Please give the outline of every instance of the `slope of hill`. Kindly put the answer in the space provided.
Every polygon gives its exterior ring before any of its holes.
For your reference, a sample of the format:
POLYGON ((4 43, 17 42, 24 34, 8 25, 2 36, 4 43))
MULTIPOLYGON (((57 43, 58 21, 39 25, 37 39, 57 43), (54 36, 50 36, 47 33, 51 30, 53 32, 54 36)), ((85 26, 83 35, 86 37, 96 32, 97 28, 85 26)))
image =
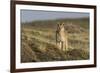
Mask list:
POLYGON ((89 19, 87 18, 82 18, 78 19, 64 19, 50 20, 40 21, 36 21, 24 23, 22 23, 21 28, 21 42, 22 40, 21 45, 21 62, 37 62, 52 61, 56 61, 73 60, 82 60, 89 59, 89 19), (58 49, 56 45, 55 36, 57 27, 57 23, 62 23, 63 21, 65 28, 66 32, 68 32, 68 40, 69 50, 67 51, 63 51, 58 49))

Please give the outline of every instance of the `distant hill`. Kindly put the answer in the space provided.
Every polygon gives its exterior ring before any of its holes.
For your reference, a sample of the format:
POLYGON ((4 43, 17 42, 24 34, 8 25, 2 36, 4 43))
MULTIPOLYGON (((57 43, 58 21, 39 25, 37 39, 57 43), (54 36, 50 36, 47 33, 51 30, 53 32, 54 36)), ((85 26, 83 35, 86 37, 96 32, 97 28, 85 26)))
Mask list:
POLYGON ((89 18, 79 18, 75 19, 62 19, 48 20, 41 20, 29 22, 21 23, 25 25, 26 23, 26 25, 30 24, 31 26, 51 26, 49 25, 57 26, 54 24, 65 22, 63 23, 68 23, 73 22, 71 23, 77 24, 83 26, 84 28, 88 28, 89 27, 88 22, 89 24, 89 18), (37 25, 37 24, 38 24, 39 25, 37 25), (86 25, 84 25, 84 24, 85 24, 86 25), (83 24, 83 25, 82 25, 82 24, 83 24))

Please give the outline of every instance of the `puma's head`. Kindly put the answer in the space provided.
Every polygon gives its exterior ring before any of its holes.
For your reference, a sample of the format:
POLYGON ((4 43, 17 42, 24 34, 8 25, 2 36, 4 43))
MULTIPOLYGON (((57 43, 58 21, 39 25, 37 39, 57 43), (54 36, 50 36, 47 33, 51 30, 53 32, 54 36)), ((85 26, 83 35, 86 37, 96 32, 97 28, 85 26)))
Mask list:
POLYGON ((60 31, 63 27, 64 29, 64 23, 58 23, 58 28, 60 31))

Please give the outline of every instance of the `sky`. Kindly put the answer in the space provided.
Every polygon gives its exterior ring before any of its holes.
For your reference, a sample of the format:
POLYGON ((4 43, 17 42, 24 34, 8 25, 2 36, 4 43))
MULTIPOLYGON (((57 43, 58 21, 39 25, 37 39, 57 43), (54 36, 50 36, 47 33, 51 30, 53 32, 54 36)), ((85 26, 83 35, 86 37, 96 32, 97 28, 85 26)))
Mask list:
POLYGON ((40 10, 42 11, 38 10, 21 10, 21 22, 28 22, 40 20, 51 20, 55 19, 68 18, 78 18, 89 17, 89 13, 84 13, 80 12, 82 13, 76 12, 63 12, 59 11, 61 12, 55 11, 44 11, 40 10))

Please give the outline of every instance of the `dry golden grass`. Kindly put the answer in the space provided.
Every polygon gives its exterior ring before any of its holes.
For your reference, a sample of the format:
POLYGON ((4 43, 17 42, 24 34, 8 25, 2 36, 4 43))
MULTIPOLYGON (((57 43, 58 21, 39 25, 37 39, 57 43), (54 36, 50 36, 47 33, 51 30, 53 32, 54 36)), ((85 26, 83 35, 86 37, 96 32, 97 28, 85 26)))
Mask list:
MULTIPOLYGON (((68 42, 69 50, 67 51, 63 51, 57 48, 56 43, 56 39, 55 41, 56 37, 55 38, 56 30, 56 22, 58 21, 52 21, 52 22, 51 26, 49 22, 48 21, 48 25, 46 21, 43 21, 42 24, 39 22, 26 23, 22 24, 21 33, 22 37, 21 35, 21 62, 36 62, 53 61, 57 61, 74 60, 82 60, 89 59, 89 33, 88 20, 85 20, 85 22, 83 18, 83 24, 77 21, 77 22, 73 20, 71 21, 70 19, 70 22, 73 22, 73 24, 67 24, 65 20, 64 19, 65 23, 65 28, 67 32, 68 30, 68 42)), ((82 23, 82 20, 81 21, 82 23)))

